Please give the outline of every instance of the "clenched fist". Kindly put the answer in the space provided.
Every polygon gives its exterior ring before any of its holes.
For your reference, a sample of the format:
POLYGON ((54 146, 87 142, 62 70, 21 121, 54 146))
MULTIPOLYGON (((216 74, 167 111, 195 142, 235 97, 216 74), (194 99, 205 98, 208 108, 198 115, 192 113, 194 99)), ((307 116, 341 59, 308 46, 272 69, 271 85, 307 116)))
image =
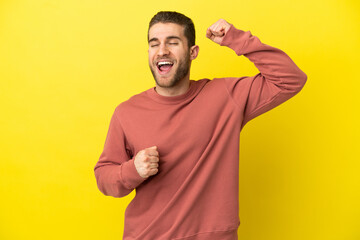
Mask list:
POLYGON ((224 37, 230 28, 231 24, 229 23, 223 19, 219 19, 219 20, 208 28, 206 32, 206 37, 210 39, 216 43, 219 44, 221 43, 224 37))
POLYGON ((146 178, 150 176, 155 175, 158 171, 159 154, 156 146, 152 146, 154 147, 147 148, 143 150, 139 151, 135 157, 134 163, 137 171, 141 177, 146 178))

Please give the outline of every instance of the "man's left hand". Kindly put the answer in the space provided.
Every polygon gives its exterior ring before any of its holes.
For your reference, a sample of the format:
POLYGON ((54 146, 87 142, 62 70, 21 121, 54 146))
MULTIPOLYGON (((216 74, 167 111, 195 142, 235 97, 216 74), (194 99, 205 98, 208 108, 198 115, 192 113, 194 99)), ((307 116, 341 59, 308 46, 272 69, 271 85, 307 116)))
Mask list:
POLYGON ((219 19, 219 20, 208 28, 206 32, 206 37, 218 44, 222 44, 221 43, 224 37, 230 28, 231 24, 226 21, 223 19, 219 19))

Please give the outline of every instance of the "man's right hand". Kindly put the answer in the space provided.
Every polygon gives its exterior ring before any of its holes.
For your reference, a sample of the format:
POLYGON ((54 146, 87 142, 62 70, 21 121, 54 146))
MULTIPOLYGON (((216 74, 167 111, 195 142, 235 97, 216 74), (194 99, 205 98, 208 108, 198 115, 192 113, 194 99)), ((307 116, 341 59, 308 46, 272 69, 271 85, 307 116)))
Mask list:
POLYGON ((150 176, 155 175, 158 171, 159 154, 156 146, 152 146, 154 147, 147 148, 143 150, 139 151, 135 157, 134 163, 137 171, 141 177, 146 178, 150 176))

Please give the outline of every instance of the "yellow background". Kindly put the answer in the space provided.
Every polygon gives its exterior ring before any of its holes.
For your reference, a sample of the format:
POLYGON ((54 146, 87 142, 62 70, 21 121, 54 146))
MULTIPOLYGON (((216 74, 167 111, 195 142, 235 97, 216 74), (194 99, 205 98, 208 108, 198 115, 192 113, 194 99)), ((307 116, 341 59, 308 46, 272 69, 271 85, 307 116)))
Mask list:
POLYGON ((148 67, 146 34, 149 20, 158 10, 175 10, 190 16, 195 23, 200 54, 193 64, 191 78, 238 76, 249 76, 257 73, 257 69, 244 57, 238 57, 229 49, 217 45, 205 38, 205 29, 221 17, 243 30, 249 30, 267 44, 284 50, 308 76, 308 81, 302 92, 284 104, 248 123, 241 135, 240 186, 240 218, 239 239, 254 240, 310 239, 345 240, 360 240, 359 88, 360 3, 354 0, 271 0, 214 1, 210 0, 155 1, 75 0, 2 0, 0 4, 0 94, 1 110, 0 127, 1 135, 0 196, 0 239, 122 239, 124 212, 134 193, 122 199, 103 196, 97 188, 93 168, 102 150, 111 115, 118 104, 133 95, 154 86, 154 81, 148 67))

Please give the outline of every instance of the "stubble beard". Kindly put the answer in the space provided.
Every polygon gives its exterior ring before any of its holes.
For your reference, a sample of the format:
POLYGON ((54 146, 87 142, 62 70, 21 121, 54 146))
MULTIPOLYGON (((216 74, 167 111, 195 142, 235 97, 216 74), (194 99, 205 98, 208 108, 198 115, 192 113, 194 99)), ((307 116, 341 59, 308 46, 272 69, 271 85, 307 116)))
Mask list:
POLYGON ((190 67, 190 54, 187 54, 184 60, 180 61, 177 69, 174 76, 169 80, 165 82, 161 82, 161 81, 156 74, 158 70, 156 68, 158 67, 155 67, 155 70, 151 65, 150 67, 152 74, 158 86, 164 88, 171 88, 175 86, 189 73, 190 67))

